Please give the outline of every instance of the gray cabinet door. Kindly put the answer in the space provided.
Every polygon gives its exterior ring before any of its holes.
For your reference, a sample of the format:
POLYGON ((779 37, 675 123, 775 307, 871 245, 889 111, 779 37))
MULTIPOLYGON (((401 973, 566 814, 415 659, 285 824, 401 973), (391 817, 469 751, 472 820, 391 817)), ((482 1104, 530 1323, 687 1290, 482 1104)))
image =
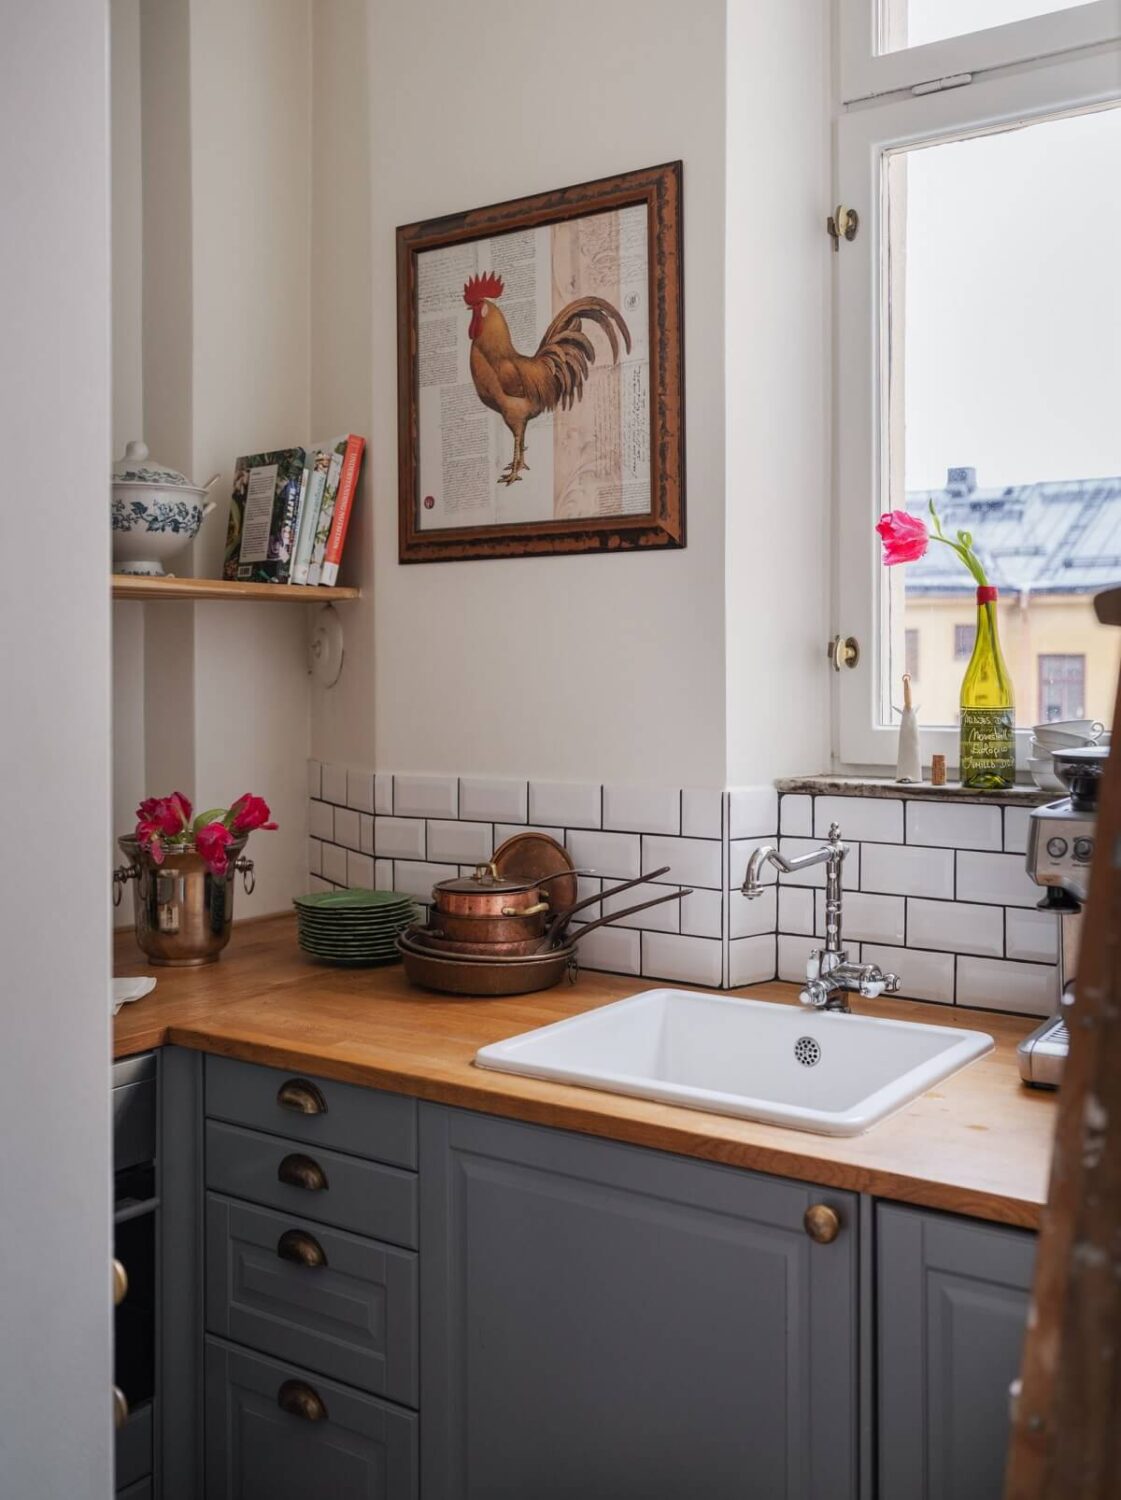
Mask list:
POLYGON ((856 1493, 856 1204, 853 1196, 626 1146, 423 1104, 421 1108, 421 1388, 423 1500, 679 1500, 847 1500, 856 1493), (814 1243, 803 1230, 803 1212, 816 1201, 835 1207, 844 1227, 831 1245, 814 1243))
POLYGON ((877 1291, 879 1500, 1000 1500, 1009 1427, 1009 1386, 1018 1374, 1035 1256, 1035 1236, 1030 1233, 882 1203, 877 1209, 877 1291))
POLYGON ((378 1500, 415 1500, 417 1493, 417 1416, 299 1369, 207 1339, 205 1356, 206 1390, 205 1500, 378 1500))

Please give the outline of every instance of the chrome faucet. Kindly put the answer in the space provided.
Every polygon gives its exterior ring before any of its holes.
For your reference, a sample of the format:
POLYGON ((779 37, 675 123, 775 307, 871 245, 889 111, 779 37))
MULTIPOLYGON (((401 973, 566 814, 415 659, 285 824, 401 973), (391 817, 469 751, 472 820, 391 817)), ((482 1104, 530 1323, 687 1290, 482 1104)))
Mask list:
POLYGON ((768 862, 784 873, 793 873, 822 863, 826 864, 825 907, 825 948, 811 951, 807 962, 807 983, 800 993, 801 1003, 816 1008, 849 1013, 848 992, 856 992, 866 999, 897 992, 901 983, 897 975, 883 972, 878 965, 851 963, 841 943, 842 915, 842 865, 850 847, 841 841, 839 824, 832 823, 828 843, 803 855, 788 858, 771 845, 760 845, 750 855, 741 892, 749 900, 764 894, 761 873, 768 862))

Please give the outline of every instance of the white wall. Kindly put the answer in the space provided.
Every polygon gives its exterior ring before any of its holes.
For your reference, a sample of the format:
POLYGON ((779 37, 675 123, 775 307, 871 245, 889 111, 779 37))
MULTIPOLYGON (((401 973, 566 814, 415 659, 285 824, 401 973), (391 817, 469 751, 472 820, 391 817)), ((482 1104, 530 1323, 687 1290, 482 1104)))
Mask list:
POLYGON ((726 630, 727 634, 727 772, 729 784, 761 782, 782 775, 820 771, 829 765, 829 669, 825 654, 828 618, 830 506, 830 243, 824 228, 831 184, 829 0, 729 0, 727 54, 726 448, 727 472, 726 630))
MULTIPOLYGON (((433 0, 390 5, 367 4, 372 196, 372 397, 368 485, 376 513, 361 578, 373 586, 374 724, 370 726, 368 653, 357 671, 349 662, 337 690, 339 734, 312 736, 321 754, 397 768, 722 786, 724 777, 723 510, 724 477, 723 306, 725 4, 682 5, 679 0, 572 0, 564 6, 479 0, 468 6, 433 0), (688 548, 674 553, 469 562, 401 568, 397 563, 395 228, 398 224, 678 158, 684 158, 688 548)), ((368 616, 354 625, 368 636, 368 616)))
POLYGON ((0 1495, 30 1499, 107 1500, 111 1489, 109 1006, 109 935, 106 849, 110 818, 108 536, 105 476, 110 457, 108 10, 104 0, 39 0, 35 5, 7 6, 0 64, 0 168, 7 228, 0 257, 0 322, 5 334, 0 368, 0 441, 8 455, 24 455, 22 499, 0 508, 0 546, 11 561, 0 597, 0 694, 5 716, 0 743, 5 858, 0 866, 0 944, 4 959, 0 1030, 4 1077, 0 1104, 0 1495))

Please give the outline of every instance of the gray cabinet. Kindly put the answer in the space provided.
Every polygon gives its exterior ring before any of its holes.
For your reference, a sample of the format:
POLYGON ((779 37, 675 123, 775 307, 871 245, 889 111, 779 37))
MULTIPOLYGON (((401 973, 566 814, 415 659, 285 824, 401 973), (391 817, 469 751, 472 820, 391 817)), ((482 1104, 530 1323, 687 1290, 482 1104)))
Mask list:
POLYGON ((417 1495, 417 1416, 300 1369, 207 1339, 205 1500, 352 1500, 414 1500, 417 1495))
POLYGON ((426 1105, 421 1107, 421 1388, 424 1500, 612 1500, 703 1495, 708 1500, 849 1500, 857 1485, 857 1204, 853 1196, 561 1132, 426 1105), (814 1243, 802 1225, 806 1208, 822 1201, 838 1211, 843 1229, 831 1244, 814 1243))
POLYGON ((1009 1386, 1018 1373, 1033 1270, 1036 1237, 1030 1233, 882 1203, 877 1207, 878 1500, 1000 1500, 1009 1425, 1009 1386))

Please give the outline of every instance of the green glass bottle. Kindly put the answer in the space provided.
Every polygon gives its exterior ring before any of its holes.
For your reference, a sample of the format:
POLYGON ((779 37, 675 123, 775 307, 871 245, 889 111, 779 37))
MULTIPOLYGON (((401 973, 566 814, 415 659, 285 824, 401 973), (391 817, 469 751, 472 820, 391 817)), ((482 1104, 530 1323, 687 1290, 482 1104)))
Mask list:
POLYGON ((999 790, 1013 786, 1015 779, 1015 704, 1013 687, 1000 647, 997 620, 997 588, 989 586, 977 588, 977 624, 974 648, 963 679, 960 700, 960 776, 963 787, 979 790, 999 790))

